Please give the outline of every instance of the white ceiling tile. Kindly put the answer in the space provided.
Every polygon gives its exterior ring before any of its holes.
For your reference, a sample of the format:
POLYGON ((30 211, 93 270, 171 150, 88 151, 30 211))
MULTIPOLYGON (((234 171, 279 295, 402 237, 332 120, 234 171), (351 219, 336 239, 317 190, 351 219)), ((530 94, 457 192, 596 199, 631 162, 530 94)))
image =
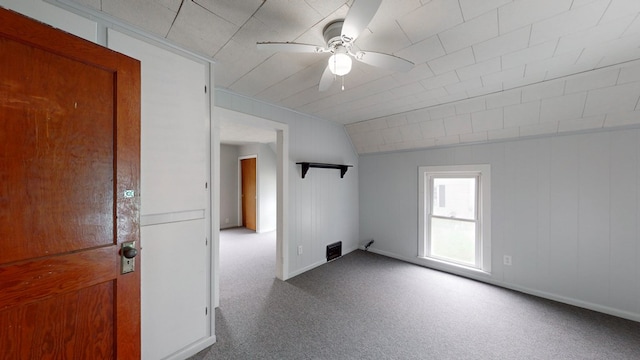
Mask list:
POLYGON ((566 80, 565 93, 568 94, 601 88, 614 86, 617 82, 621 70, 617 68, 611 69, 606 68, 592 71, 571 77, 566 80))
POLYGON ((477 133, 473 133, 461 134, 459 135, 460 143, 474 143, 485 142, 488 140, 488 136, 487 132, 481 132, 477 133))
POLYGON ((471 121, 471 117, 469 113, 465 114, 448 117, 443 120, 446 134, 449 135, 467 134, 473 132, 473 129, 471 121))
POLYGON ((544 99, 542 101, 540 113, 540 122, 556 122, 564 120, 575 119, 581 117, 583 112, 586 101, 586 91, 581 93, 576 93, 569 95, 544 99))
POLYGON ((512 0, 485 0, 481 1, 475 0, 459 0, 462 11, 464 19, 467 20, 472 19, 480 15, 493 10, 501 6, 512 2, 512 0))
POLYGON ((521 103, 522 95, 522 91, 518 89, 501 92, 496 94, 489 95, 485 98, 486 104, 487 109, 494 109, 521 103))
POLYGON ((535 124, 529 125, 525 125, 520 127, 520 137, 535 136, 545 135, 550 134, 556 134, 558 131, 558 123, 552 122, 547 122, 545 123, 535 124))
POLYGON ((560 121, 559 124, 558 132, 565 132, 580 131, 592 129, 598 129, 603 127, 605 118, 605 115, 599 115, 601 116, 596 116, 584 118, 580 118, 560 121))
POLYGON ((448 85, 459 82, 460 81, 455 71, 452 71, 447 73, 436 76, 419 81, 425 89, 430 90, 436 89, 448 85))
POLYGON ((392 21, 384 23, 385 26, 381 26, 374 32, 368 32, 358 38, 356 42, 357 48, 364 51, 375 51, 394 54, 400 50, 406 48, 412 44, 408 37, 404 33, 396 21, 392 21))
POLYGON ((557 43, 556 40, 553 40, 514 52, 502 56, 502 65, 504 70, 528 64, 532 62, 544 60, 552 57, 555 51, 557 43))
POLYGON ((520 128, 518 127, 513 127, 515 128, 499 129, 491 130, 487 131, 487 135, 489 140, 498 140, 518 138, 520 135, 520 128))
POLYGON ((547 19, 570 9, 572 0, 521 0, 507 4, 499 8, 500 30, 501 33, 506 33, 518 28, 543 20, 547 19))
POLYGON ((465 114, 473 112, 486 110, 486 101, 484 97, 480 97, 478 98, 470 99, 459 102, 455 104, 456 114, 465 114))
POLYGON ((593 90, 588 92, 585 108, 584 116, 590 116, 611 113, 630 111, 634 110, 640 96, 640 83, 631 83, 612 87, 593 90))
POLYGON ((429 111, 429 109, 419 109, 410 112, 406 114, 407 120, 410 123, 420 123, 431 119, 429 111))
POLYGON ((535 101, 533 102, 524 103, 508 106, 504 108, 504 128, 536 124, 539 122, 540 114, 540 101, 535 101))
POLYGON ((624 84, 626 83, 640 81, 640 61, 634 61, 634 62, 623 64, 620 72, 618 80, 618 84, 624 84))
MULTIPOLYGON (((640 34, 635 35, 622 38, 607 42, 603 47, 605 53, 603 59, 598 63, 598 67, 603 67, 615 65, 630 61, 634 61, 640 58, 640 48, 636 45, 640 44, 640 34)), ((585 52, 591 50, 589 47, 585 52)))
POLYGON ((439 137, 435 138, 435 145, 438 146, 443 146, 459 144, 460 140, 458 135, 455 135, 451 136, 439 137))
POLYGON ((483 84, 481 78, 477 77, 479 78, 474 78, 461 82, 445 86, 445 88, 450 95, 454 96, 459 95, 459 99, 466 99, 468 96, 466 91, 471 91, 475 89, 482 88, 483 84))
POLYGON ((408 72, 397 73, 391 74, 398 84, 406 84, 418 81, 429 78, 435 76, 427 64, 418 64, 412 69, 408 72))
POLYGON ((420 64, 445 55, 446 53, 438 37, 436 36, 432 36, 396 52, 397 56, 404 58, 416 64, 420 64))
POLYGON ((420 82, 415 82, 413 83, 407 84, 405 85, 390 89, 390 92, 398 96, 406 96, 411 95, 417 93, 424 92, 426 89, 422 86, 420 82))
POLYGON ((385 144, 390 144, 397 143, 403 141, 402 135, 399 129, 397 128, 389 128, 391 129, 387 129, 381 130, 381 134, 384 140, 385 144))
POLYGON ((420 125, 420 124, 415 123, 417 124, 410 124, 403 126, 399 127, 399 129, 402 135, 403 141, 407 142, 408 141, 413 141, 421 139, 423 137, 420 125))
POLYGON ((436 120, 432 120, 426 121, 419 123, 421 130, 421 132, 425 138, 432 138, 441 137, 445 136, 445 131, 443 121, 441 118, 436 120))
POLYGON ((522 102, 528 102, 547 98, 561 96, 564 92, 565 82, 562 80, 553 80, 539 83, 528 86, 522 89, 522 102))
POLYGON ((177 42, 190 49, 200 53, 212 56, 219 51, 240 27, 218 16, 190 1, 183 4, 167 36, 168 39, 177 42))
POLYGON ((582 51, 575 50, 567 53, 563 53, 544 60, 536 60, 526 64, 525 75, 531 73, 535 74, 540 73, 547 73, 546 78, 551 79, 560 77, 570 75, 582 51))
POLYGON ((531 26, 527 26, 501 35, 492 39, 476 44, 472 45, 475 57, 478 62, 497 57, 520 50, 528 48, 531 29, 531 26))
POLYGON ((213 13, 238 26, 242 26, 262 4, 263 0, 245 0, 241 1, 227 0, 194 0, 192 1, 213 13))
POLYGON ((482 111, 471 113, 472 124, 473 126, 473 132, 479 132, 498 129, 503 129, 503 108, 498 108, 496 109, 482 111))
POLYGON ((440 106, 437 106, 429 109, 430 118, 433 119, 440 119, 448 117, 453 116, 456 114, 455 110, 455 106, 451 105, 444 105, 440 106))
POLYGON ((264 1, 264 5, 253 15, 259 20, 269 27, 278 31, 280 38, 268 39, 268 41, 294 41, 301 35, 306 32, 310 24, 315 24, 324 18, 321 14, 304 1, 274 0, 264 1))
POLYGON ((437 34, 442 31, 453 27, 463 22, 461 11, 458 1, 444 0, 432 0, 424 5, 420 8, 398 19, 398 22, 413 44, 437 34))
POLYGON ((597 46, 601 44, 618 38, 622 35, 629 25, 635 18, 635 14, 623 18, 582 31, 561 37, 559 40, 556 51, 559 53, 568 52, 574 50, 579 50, 585 48, 597 46))
POLYGON ((451 53, 456 51, 498 36, 499 34, 498 27, 497 10, 494 10, 471 20, 465 22, 442 32, 438 35, 446 52, 451 53))
POLYGON ((500 58, 494 58, 489 60, 458 69, 456 71, 460 80, 463 81, 468 80, 474 78, 478 78, 484 75, 495 73, 501 71, 501 63, 500 58))
POLYGON ((598 0, 584 6, 575 8, 571 10, 550 18, 533 24, 531 32, 530 45, 533 45, 556 39, 561 36, 571 34, 579 31, 583 31, 597 25, 603 14, 611 0, 598 0))
POLYGON ((640 12, 640 2, 636 0, 612 0, 606 12, 602 18, 601 22, 604 23, 620 19, 626 17, 630 14, 636 13, 640 12))
MULTIPOLYGON (((305 2, 320 14, 324 17, 329 15, 335 12, 336 10, 345 5, 346 0, 305 0, 305 2)), ((260 2, 264 2, 264 0, 259 0, 260 2)))
POLYGON ((399 114, 401 115, 395 115, 387 117, 385 117, 385 119, 389 128, 394 127, 403 126, 408 124, 407 117, 403 114, 399 114))
POLYGON ((478 97, 497 93, 502 92, 504 88, 503 89, 502 83, 496 83, 489 85, 487 85, 483 80, 484 86, 480 88, 472 90, 468 90, 467 93, 468 94, 470 98, 478 97))
POLYGON ((106 13, 126 21, 150 32, 165 37, 168 33, 170 28, 177 15, 180 1, 174 1, 158 2, 151 0, 113 0, 109 1, 102 1, 102 10, 106 13))
POLYGON ((640 111, 630 111, 628 112, 614 112, 608 113, 607 112, 603 127, 607 128, 640 124, 640 111))
POLYGON ((474 64, 475 60, 472 49, 469 47, 458 51, 441 57, 433 60, 427 61, 432 71, 437 75, 452 71, 458 68, 463 67, 474 64))

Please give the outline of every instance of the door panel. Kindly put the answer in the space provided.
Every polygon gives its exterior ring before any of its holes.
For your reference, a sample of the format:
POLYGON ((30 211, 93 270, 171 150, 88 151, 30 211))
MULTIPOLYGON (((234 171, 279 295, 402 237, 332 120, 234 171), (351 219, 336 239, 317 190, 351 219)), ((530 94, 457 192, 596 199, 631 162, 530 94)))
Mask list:
POLYGON ((242 216, 243 226, 254 231, 256 230, 256 197, 257 193, 256 188, 256 158, 250 158, 241 160, 242 192, 242 216))
POLYGON ((5 357, 13 359, 136 359, 140 357, 139 272, 120 275, 120 243, 139 240, 139 62, 0 8, 0 149, 0 348, 5 357), (125 190, 133 190, 134 197, 124 196, 125 190))

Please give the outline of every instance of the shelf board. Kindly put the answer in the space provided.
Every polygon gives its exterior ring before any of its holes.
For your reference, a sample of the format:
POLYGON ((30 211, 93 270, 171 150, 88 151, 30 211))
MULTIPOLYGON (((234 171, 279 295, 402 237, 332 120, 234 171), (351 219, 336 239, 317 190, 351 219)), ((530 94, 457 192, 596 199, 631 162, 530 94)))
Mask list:
POLYGON ((343 178, 347 171, 349 167, 353 167, 353 165, 333 164, 326 163, 304 162, 297 162, 296 164, 302 165, 302 178, 306 178, 305 177, 310 167, 311 168, 317 168, 336 169, 340 170, 341 178, 343 178))

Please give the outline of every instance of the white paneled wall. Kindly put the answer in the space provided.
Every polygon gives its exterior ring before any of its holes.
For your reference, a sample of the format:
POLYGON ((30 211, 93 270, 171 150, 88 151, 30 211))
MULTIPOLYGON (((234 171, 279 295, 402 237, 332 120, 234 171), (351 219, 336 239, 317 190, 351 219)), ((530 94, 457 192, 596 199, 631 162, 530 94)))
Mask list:
POLYGON ((360 156, 360 236, 364 239, 376 239, 371 250, 417 263, 418 233, 417 167, 423 165, 490 164, 492 172, 492 275, 483 280, 558 300, 640 321, 640 230, 637 225, 640 219, 640 129, 625 129, 583 134, 416 151, 360 156), (512 255, 513 266, 502 265, 503 255, 512 255))
POLYGON ((218 89, 215 95, 216 106, 277 122, 288 124, 290 141, 289 156, 286 163, 289 168, 289 186, 288 219, 289 244, 288 253, 289 270, 285 277, 294 276, 326 262, 326 245, 338 241, 343 241, 343 254, 358 248, 358 158, 345 131, 343 126, 327 121, 284 109, 218 89), (339 170, 327 169, 310 169, 305 179, 301 178, 300 166, 295 163, 302 161, 336 163, 354 165, 341 180, 339 170), (303 246, 303 253, 298 256, 298 246, 303 246))
POLYGON ((168 359, 181 357, 180 351, 189 351, 193 347, 200 348, 214 337, 211 327, 210 283, 209 276, 211 263, 209 229, 208 170, 209 129, 208 100, 205 91, 208 65, 198 62, 116 31, 108 29, 108 47, 140 60, 142 89, 141 106, 141 189, 142 299, 142 359, 168 359))

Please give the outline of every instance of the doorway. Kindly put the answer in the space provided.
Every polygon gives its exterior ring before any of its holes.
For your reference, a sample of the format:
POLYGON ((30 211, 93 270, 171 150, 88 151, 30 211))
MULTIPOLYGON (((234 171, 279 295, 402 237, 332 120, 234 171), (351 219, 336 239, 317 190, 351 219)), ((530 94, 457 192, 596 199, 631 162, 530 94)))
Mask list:
POLYGON ((275 151, 276 155, 276 234, 276 277, 281 280, 288 280, 288 263, 289 231, 288 227, 289 179, 289 128, 287 124, 269 120, 223 108, 216 108, 216 121, 212 129, 212 138, 213 162, 212 166, 213 176, 212 200, 213 220, 214 264, 213 296, 215 306, 219 307, 220 271, 219 267, 220 259, 220 168, 220 131, 221 123, 225 122, 275 131, 276 137, 275 151))

